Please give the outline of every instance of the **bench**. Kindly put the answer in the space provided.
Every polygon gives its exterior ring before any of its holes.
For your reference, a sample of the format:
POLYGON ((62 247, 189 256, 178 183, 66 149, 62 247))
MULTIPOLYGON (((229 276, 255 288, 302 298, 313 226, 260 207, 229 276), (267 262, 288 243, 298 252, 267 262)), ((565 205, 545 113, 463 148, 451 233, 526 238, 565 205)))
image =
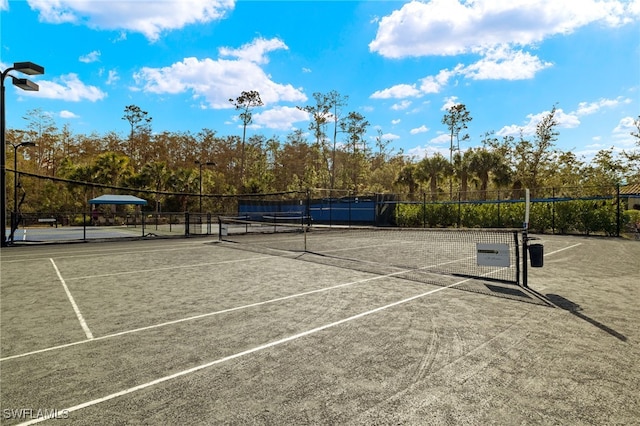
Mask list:
POLYGON ((40 223, 49 223, 51 227, 52 226, 56 225, 55 226, 57 229, 57 219, 55 218, 39 218, 38 221, 40 223))

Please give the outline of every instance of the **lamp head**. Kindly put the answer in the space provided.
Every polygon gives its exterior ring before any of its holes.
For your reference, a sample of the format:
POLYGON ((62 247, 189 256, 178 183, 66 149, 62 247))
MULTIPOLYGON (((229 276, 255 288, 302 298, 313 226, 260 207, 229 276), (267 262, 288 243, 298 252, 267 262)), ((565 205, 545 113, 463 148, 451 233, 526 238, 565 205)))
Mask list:
POLYGON ((35 83, 27 79, 21 78, 16 78, 12 76, 13 85, 14 85, 26 91, 37 91, 39 90, 39 86, 35 83))
POLYGON ((39 75, 44 74, 44 67, 38 65, 31 62, 18 62, 13 64, 13 69, 27 75, 39 75))

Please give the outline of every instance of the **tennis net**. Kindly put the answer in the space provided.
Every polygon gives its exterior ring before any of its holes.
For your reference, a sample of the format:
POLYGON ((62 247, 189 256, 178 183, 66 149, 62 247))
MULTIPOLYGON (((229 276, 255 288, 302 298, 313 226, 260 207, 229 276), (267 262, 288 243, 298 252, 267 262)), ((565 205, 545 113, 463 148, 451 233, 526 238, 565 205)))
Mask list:
POLYGON ((433 282, 433 274, 475 278, 512 284, 519 284, 520 247, 519 238, 522 230, 512 229, 439 229, 417 228, 343 227, 310 225, 305 216, 275 217, 271 216, 259 221, 250 221, 237 218, 219 218, 220 228, 220 241, 239 243, 244 249, 274 252, 280 255, 290 253, 304 253, 301 259, 334 266, 382 274, 392 274, 420 281, 433 282))

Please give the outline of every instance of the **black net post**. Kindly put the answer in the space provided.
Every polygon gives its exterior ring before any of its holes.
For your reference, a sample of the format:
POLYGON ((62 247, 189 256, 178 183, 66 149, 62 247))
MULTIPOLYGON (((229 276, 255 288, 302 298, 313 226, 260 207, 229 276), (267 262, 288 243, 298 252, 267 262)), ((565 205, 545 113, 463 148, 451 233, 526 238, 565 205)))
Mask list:
POLYGON ((528 235, 526 227, 523 231, 522 259, 523 259, 523 287, 528 288, 528 255, 527 257, 528 249, 528 235))

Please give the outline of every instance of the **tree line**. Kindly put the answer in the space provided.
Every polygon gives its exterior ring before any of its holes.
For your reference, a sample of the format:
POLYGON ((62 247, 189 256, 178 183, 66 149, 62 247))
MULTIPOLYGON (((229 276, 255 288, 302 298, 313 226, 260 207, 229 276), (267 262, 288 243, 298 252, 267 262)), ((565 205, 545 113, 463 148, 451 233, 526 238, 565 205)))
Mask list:
MULTIPOLYGON (((616 153, 613 147, 599 151, 588 164, 571 152, 559 150, 555 144, 559 136, 555 104, 536 126, 535 134, 530 137, 496 136, 494 131, 483 133, 475 148, 461 149, 460 142, 471 139, 466 130, 472 116, 464 104, 452 105, 440 120, 450 136, 449 159, 438 153, 415 159, 392 149, 380 129, 370 137, 370 124, 364 115, 354 111, 344 113, 349 98, 335 91, 313 94, 314 103, 297 107, 310 115, 308 130, 296 129, 282 138, 258 133, 247 135, 253 110, 263 105, 258 91, 247 91, 229 100, 239 113, 243 134, 222 136, 212 129, 203 129, 198 132, 154 132, 152 116, 137 105, 125 106, 122 118, 131 128, 125 137, 114 131, 103 134, 74 134, 68 125, 58 128, 52 117, 39 109, 31 110, 26 117, 26 129, 8 129, 7 142, 15 146, 26 141, 35 142, 36 146, 8 151, 10 156, 17 153, 18 170, 43 179, 23 179, 20 183, 21 192, 26 193, 22 211, 70 211, 86 207, 86 201, 95 191, 75 193, 67 186, 45 184, 41 181, 47 177, 70 181, 152 191, 156 193, 156 204, 169 202, 161 193, 178 193, 164 209, 188 210, 190 201, 201 189, 206 194, 256 194, 321 188, 354 193, 402 193, 411 198, 427 193, 431 199, 465 199, 473 191, 476 198, 485 199, 490 190, 515 191, 524 188, 597 186, 613 185, 623 182, 640 182, 640 116, 634 120, 636 149, 616 153)), ((8 186, 14 173, 8 173, 8 186)))

